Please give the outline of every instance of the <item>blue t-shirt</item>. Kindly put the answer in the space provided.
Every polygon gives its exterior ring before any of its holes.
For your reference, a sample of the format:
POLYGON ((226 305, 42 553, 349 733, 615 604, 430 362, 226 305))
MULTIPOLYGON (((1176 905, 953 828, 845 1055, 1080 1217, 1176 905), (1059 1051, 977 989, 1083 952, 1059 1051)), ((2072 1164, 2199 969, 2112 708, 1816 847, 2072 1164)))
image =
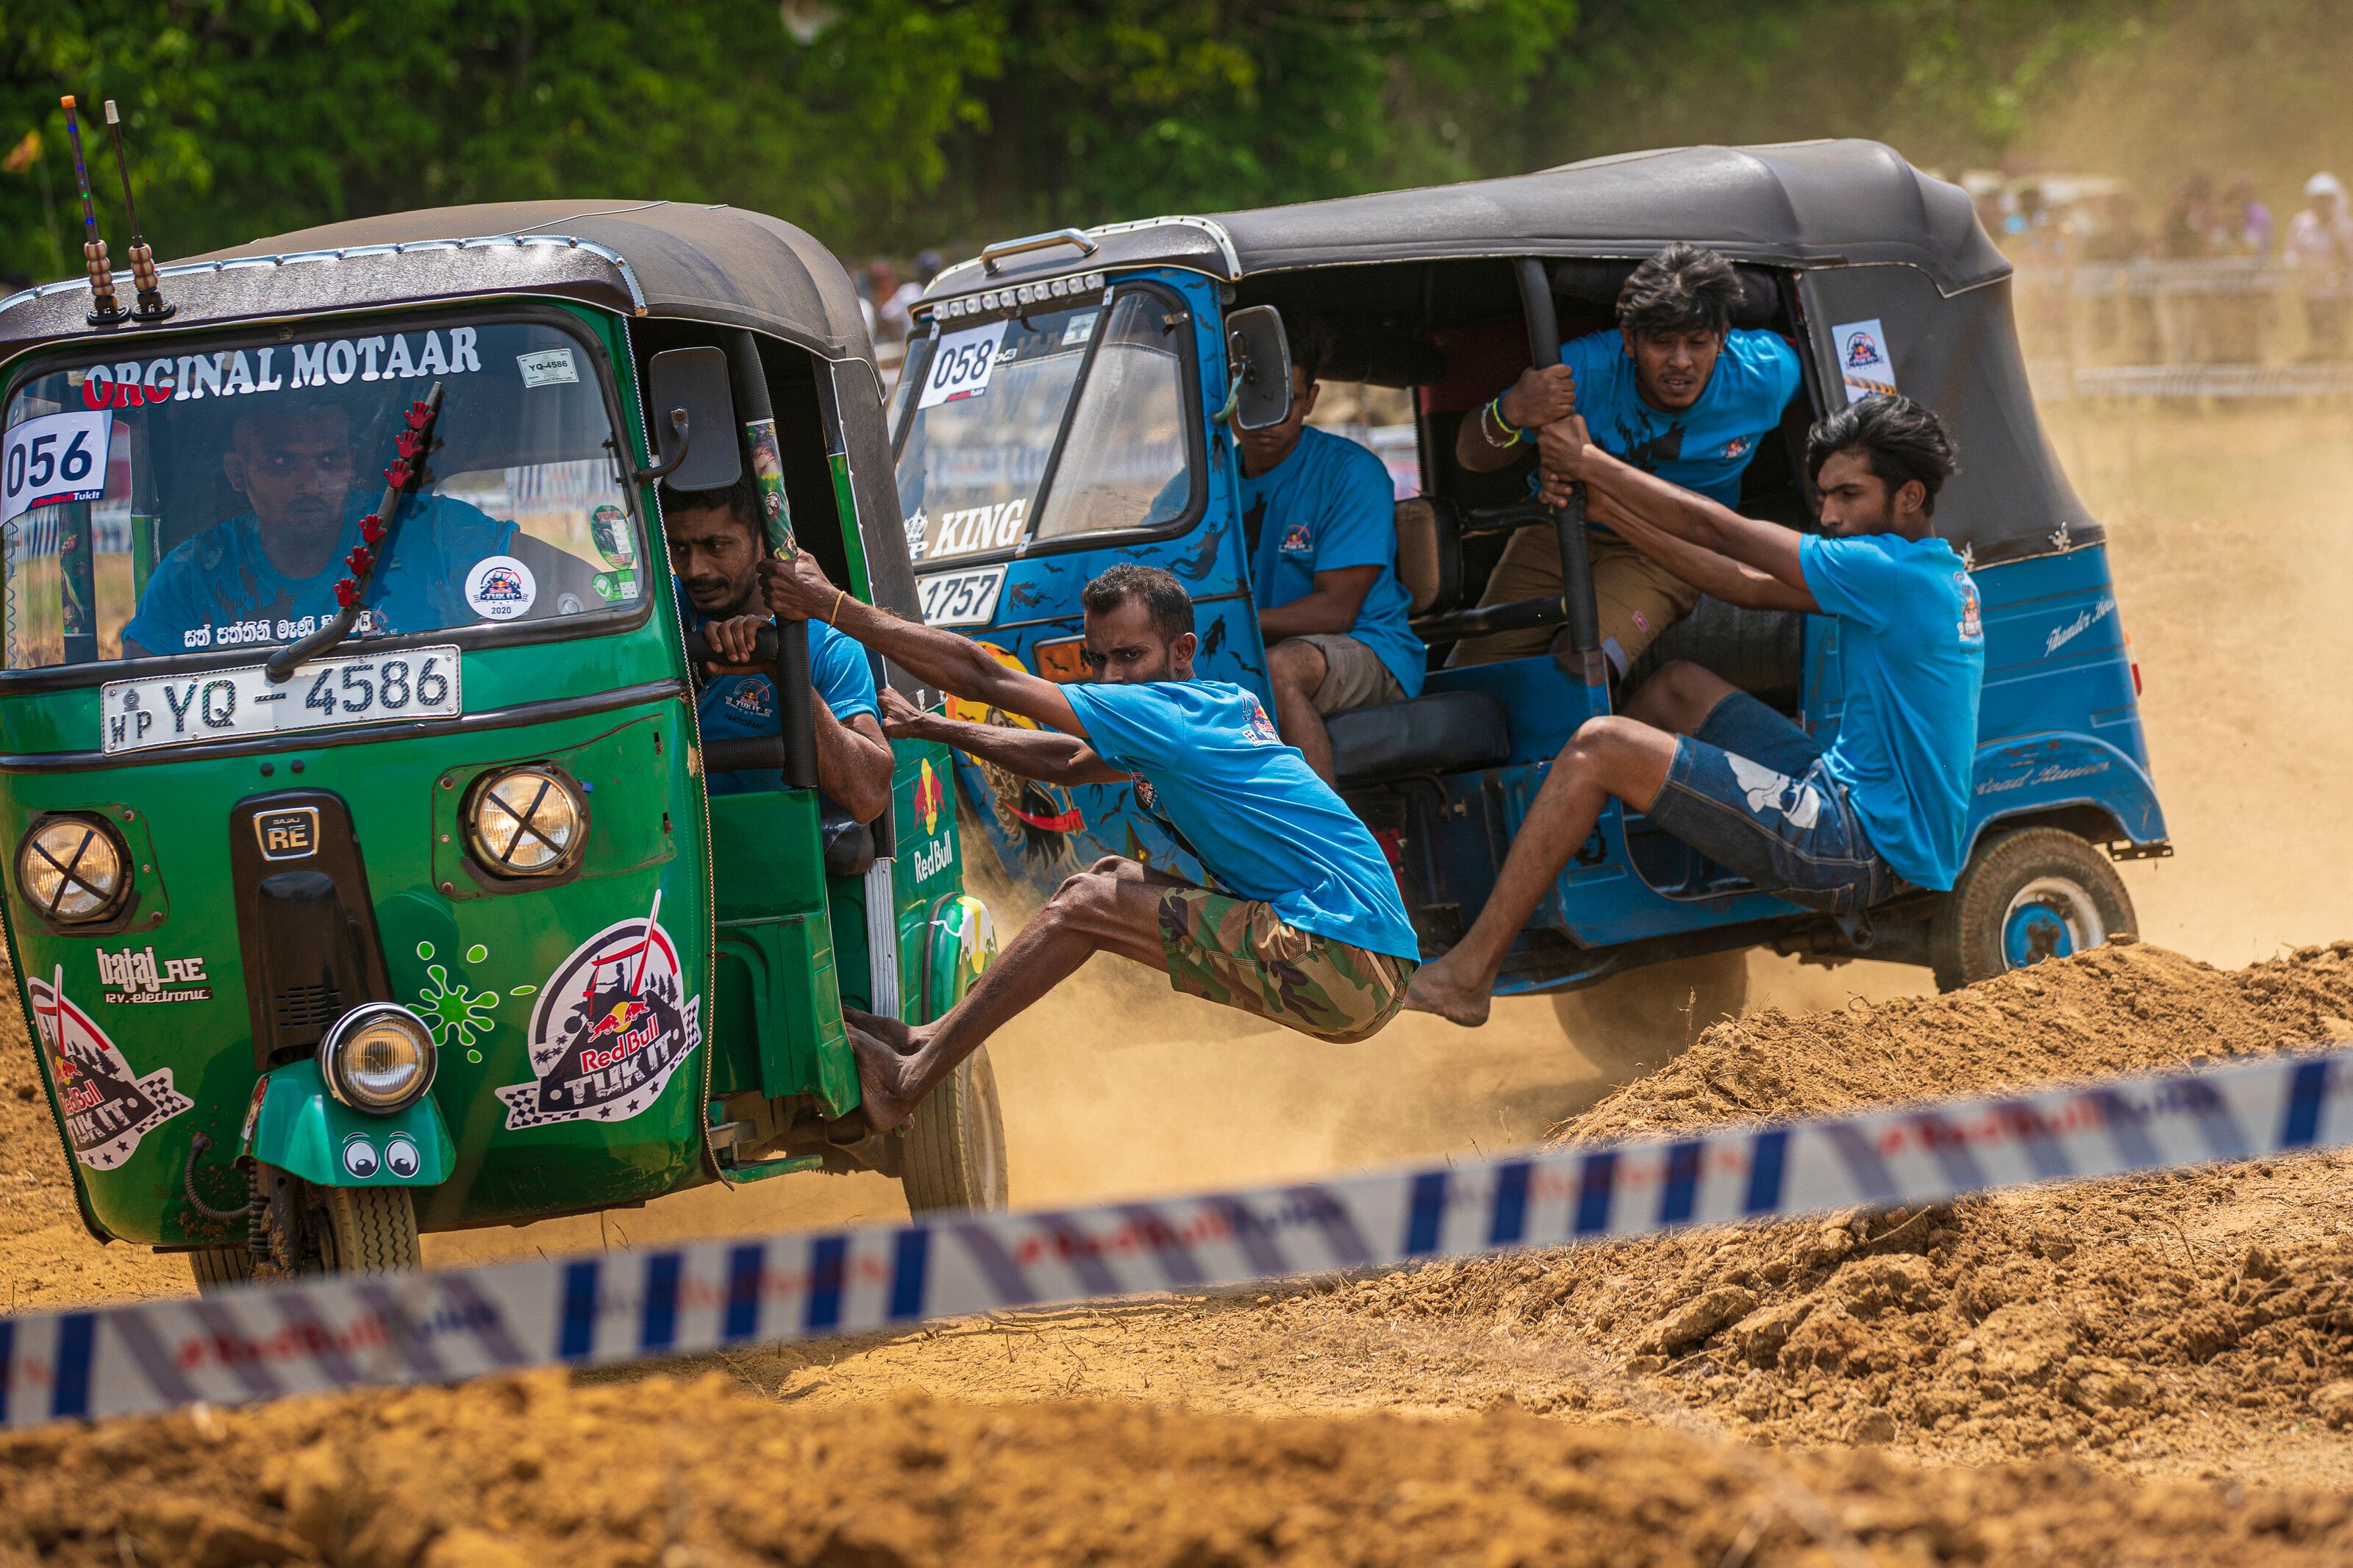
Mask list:
POLYGON ((1375 455, 1356 443, 1310 426, 1290 455, 1265 474, 1240 478, 1240 503, 1247 526, 1255 530, 1256 542, 1251 566, 1255 604, 1261 611, 1292 603, 1310 593, 1317 572, 1371 565, 1382 568, 1348 633, 1371 649, 1397 679, 1408 699, 1421 693, 1427 652, 1409 626, 1410 596, 1397 576, 1393 489, 1387 471, 1375 455))
MULTIPOLYGON (((713 674, 697 694, 698 724, 702 740, 754 738, 781 733, 781 720, 774 681, 765 673, 713 674)), ((808 622, 811 685, 838 720, 845 724, 858 713, 880 718, 877 688, 863 647, 821 621, 808 622)), ((764 769, 709 773, 705 789, 712 795, 783 788, 781 770, 764 769)), ((710 618, 696 612, 681 589, 678 597, 691 630, 702 627, 710 618)))
POLYGON ((1251 693, 1231 683, 1198 681, 1072 685, 1064 689, 1093 750, 1109 764, 1134 773, 1138 802, 1176 833, 1222 891, 1268 903, 1294 929, 1419 963, 1419 951, 1389 865, 1369 830, 1278 733, 1251 693))
POLYGON ((1822 609, 1839 619, 1844 706, 1837 739, 1821 762, 1831 777, 1846 788, 1875 848, 1902 877, 1924 889, 1951 889, 1961 867, 1968 816, 1985 647, 1978 594, 1958 555, 1942 539, 1875 534, 1847 538, 1804 536, 1799 544, 1804 582, 1822 609))
POLYGON ((1615 328, 1573 340, 1562 347, 1561 361, 1574 371, 1577 411, 1586 419, 1590 436, 1603 449, 1641 469, 1732 508, 1738 503, 1741 479, 1763 435, 1775 428, 1800 382, 1801 367, 1794 348, 1770 331, 1730 331, 1706 385, 1692 407, 1673 414, 1651 407, 1639 391, 1636 364, 1615 328))
MULTIPOLYGON (((156 565, 135 616, 123 626, 122 637, 156 655, 248 643, 284 643, 306 635, 338 613, 335 584, 350 573, 343 559, 361 541, 359 522, 379 498, 353 490, 347 500, 343 534, 323 570, 304 579, 289 578, 277 569, 263 545, 259 521, 251 511, 207 529, 174 547, 156 565)), ((507 553, 517 525, 493 519, 470 504, 442 496, 418 495, 404 503, 392 553, 371 580, 363 605, 369 616, 361 629, 373 636, 481 625, 465 596, 469 569, 486 557, 507 553)))

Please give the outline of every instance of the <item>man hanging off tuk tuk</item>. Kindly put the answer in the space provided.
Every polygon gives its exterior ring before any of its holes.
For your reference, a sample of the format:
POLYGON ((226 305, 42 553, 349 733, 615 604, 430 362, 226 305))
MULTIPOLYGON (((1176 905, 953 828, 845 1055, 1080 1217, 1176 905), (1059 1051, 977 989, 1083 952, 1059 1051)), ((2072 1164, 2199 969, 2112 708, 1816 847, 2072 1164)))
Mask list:
POLYGON ((965 722, 920 711, 894 692, 885 697, 888 733, 944 742, 1019 775, 1060 784, 1133 784, 1138 800, 1202 865, 1213 885, 1201 887, 1127 858, 1108 857, 1067 880, 955 1008, 921 1028, 845 1010, 858 1054, 865 1117, 881 1131, 895 1126, 988 1037, 1103 951, 1167 973, 1174 988, 1336 1043, 1361 1040, 1380 1030, 1401 1006, 1419 951, 1393 874, 1372 834, 1271 724, 1255 697, 1240 686, 1194 679, 1193 602, 1165 570, 1122 563, 1100 574, 1084 590, 1084 658, 1094 681, 1065 686, 1007 667, 962 636, 900 620, 845 594, 805 554, 758 566, 768 605, 781 617, 810 619, 862 642, 931 686, 1050 727, 1028 730, 965 722))
POLYGON ((1814 425, 1806 466, 1821 499, 1819 535, 1752 519, 1610 454, 1574 414, 1544 431, 1542 499, 1558 505, 1572 482, 1587 486, 1588 514, 1676 581, 1736 605, 1834 616, 1846 694, 1837 739, 1829 746, 1767 705, 1696 664, 1670 661, 1641 686, 1624 713, 1587 720, 1558 755, 1514 839, 1492 891, 1462 941, 1415 975, 1407 1005, 1471 1026, 1485 1021, 1495 975, 1509 947, 1613 797, 1764 890, 1836 915, 1854 915, 1910 888, 1949 890, 1964 861, 1985 647, 1977 591, 1960 556, 1932 531, 1936 497, 1955 468, 1953 446, 1936 414, 1903 396, 1870 396, 1814 425))
MULTIPOLYGON (((1459 427, 1455 458, 1473 473, 1503 469, 1519 458, 1538 431, 1577 412, 1602 452, 1728 508, 1737 506, 1743 476, 1765 435, 1776 427, 1801 380, 1796 351, 1774 331, 1731 327, 1744 292, 1736 268, 1714 250, 1678 241, 1646 258, 1627 277, 1616 301, 1617 325, 1561 344, 1559 363, 1531 368, 1459 427)), ((1603 652, 1620 679, 1660 633, 1692 611, 1702 590, 1590 517, 1588 538, 1603 652)), ((1529 529, 1513 534, 1489 579, 1481 604, 1500 605, 1559 595, 1563 584, 1557 545, 1549 531, 1529 529)), ((1567 635, 1537 626, 1465 639, 1451 662, 1463 666, 1536 656, 1567 635)))

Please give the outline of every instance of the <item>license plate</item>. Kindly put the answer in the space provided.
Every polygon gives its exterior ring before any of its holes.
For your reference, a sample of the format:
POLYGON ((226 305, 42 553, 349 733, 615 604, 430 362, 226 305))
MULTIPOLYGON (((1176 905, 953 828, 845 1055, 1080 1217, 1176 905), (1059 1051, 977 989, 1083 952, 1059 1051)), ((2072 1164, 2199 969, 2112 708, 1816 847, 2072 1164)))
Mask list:
POLYGON ((454 645, 371 656, 331 658, 301 665, 284 684, 270 682, 261 664, 193 676, 163 676, 106 683, 101 695, 101 746, 109 755, 165 745, 248 738, 406 719, 454 719, 461 716, 460 655, 454 645))
POLYGON ((969 571, 944 573, 918 578, 918 587, 925 623, 935 627, 983 625, 992 622, 1008 567, 1005 563, 969 571))

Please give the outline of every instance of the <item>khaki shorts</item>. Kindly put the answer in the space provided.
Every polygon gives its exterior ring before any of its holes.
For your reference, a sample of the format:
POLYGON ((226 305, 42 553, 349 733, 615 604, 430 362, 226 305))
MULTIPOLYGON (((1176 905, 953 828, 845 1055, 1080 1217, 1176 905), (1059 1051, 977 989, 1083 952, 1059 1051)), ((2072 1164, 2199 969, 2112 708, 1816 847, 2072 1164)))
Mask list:
MULTIPOLYGON (((1588 540, 1603 649, 1620 676, 1666 627, 1690 613, 1701 593, 1612 533, 1588 531, 1588 540)), ((1564 586, 1555 536, 1547 528, 1522 528, 1509 539, 1479 603, 1482 606, 1559 595, 1564 586)), ((1455 648, 1449 665, 1461 667, 1535 656, 1567 647, 1565 628, 1539 626, 1465 640, 1455 648)))
POLYGON ((1405 694, 1397 678, 1368 646, 1346 634, 1308 634, 1284 640, 1304 642, 1316 647, 1324 658, 1327 672, 1310 700, 1318 714, 1329 716, 1377 704, 1404 700, 1405 694))
POLYGON ((1401 1007, 1416 963, 1299 931, 1284 922, 1271 905, 1192 887, 1165 891, 1159 903, 1158 921, 1174 990, 1250 1013, 1335 1043, 1353 1043, 1376 1034, 1401 1007))

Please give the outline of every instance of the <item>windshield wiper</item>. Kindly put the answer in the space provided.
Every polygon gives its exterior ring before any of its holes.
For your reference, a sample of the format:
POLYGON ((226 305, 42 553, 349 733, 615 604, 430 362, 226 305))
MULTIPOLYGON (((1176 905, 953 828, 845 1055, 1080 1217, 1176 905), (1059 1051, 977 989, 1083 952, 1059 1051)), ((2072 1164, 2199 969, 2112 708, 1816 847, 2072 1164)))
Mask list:
POLYGON ((350 634, 361 613, 363 597, 376 568, 391 554, 396 537, 400 504, 421 486, 443 399, 443 383, 435 382, 424 400, 412 405, 406 416, 394 463, 385 470, 386 487, 377 510, 361 521, 362 542, 344 559, 353 573, 336 584, 340 606, 337 615, 313 633, 272 653, 264 668, 272 683, 286 682, 301 664, 328 653, 350 634))

